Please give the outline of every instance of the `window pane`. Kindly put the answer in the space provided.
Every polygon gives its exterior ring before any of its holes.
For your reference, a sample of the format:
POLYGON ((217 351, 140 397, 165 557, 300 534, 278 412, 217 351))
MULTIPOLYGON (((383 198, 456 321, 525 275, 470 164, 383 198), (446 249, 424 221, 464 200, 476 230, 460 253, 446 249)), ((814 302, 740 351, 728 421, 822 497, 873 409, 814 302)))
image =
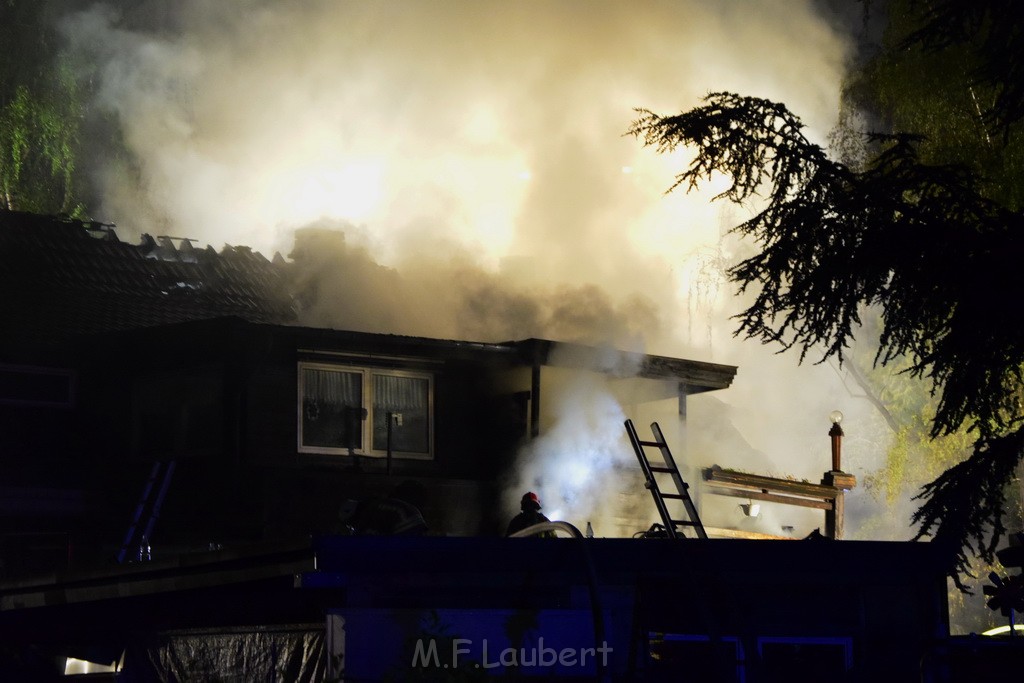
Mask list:
POLYGON ((391 451, 396 452, 429 454, 430 450, 430 403, 429 399, 430 383, 429 378, 373 374, 373 450, 386 451, 388 447, 388 415, 392 414, 391 427, 391 451))
POLYGON ((338 448, 350 448, 358 450, 362 449, 362 373, 312 368, 304 368, 302 375, 303 385, 302 408, 302 445, 338 448))

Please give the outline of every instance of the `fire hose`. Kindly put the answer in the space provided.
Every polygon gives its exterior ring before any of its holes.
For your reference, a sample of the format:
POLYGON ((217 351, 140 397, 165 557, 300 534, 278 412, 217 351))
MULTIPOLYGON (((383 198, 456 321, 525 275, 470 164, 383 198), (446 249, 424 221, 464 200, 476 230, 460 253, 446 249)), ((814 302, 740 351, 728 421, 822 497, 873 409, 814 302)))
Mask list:
MULTIPOLYGON (((536 524, 511 534, 508 538, 517 538, 535 536, 544 533, 563 531, 580 543, 587 571, 587 576, 594 630, 595 646, 606 642, 604 633, 603 612, 601 608, 596 571, 587 541, 579 529, 570 523, 562 521, 550 521, 536 524)), ((610 680, 609 675, 604 662, 599 659, 596 662, 598 681, 610 680)))

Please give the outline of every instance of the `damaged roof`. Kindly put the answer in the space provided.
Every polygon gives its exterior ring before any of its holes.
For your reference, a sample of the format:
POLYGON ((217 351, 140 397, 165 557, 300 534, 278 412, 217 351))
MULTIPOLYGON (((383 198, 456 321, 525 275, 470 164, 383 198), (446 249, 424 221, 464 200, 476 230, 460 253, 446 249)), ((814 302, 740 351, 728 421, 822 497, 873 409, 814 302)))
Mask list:
POLYGON ((121 241, 110 225, 0 210, 0 284, 5 292, 0 308, 8 332, 3 343, 8 346, 30 347, 55 345, 81 335, 163 325, 232 315, 258 323, 289 323, 295 320, 294 306, 278 270, 268 259, 246 247, 225 246, 219 253, 211 247, 195 248, 190 239, 145 235, 138 245, 121 241))
POLYGON ((144 235, 138 244, 123 242, 108 224, 0 210, 0 285, 3 289, 0 312, 7 331, 0 341, 0 347, 24 352, 57 347, 82 336, 157 328, 171 334, 178 324, 230 319, 292 334, 297 347, 311 350, 347 347, 423 357, 471 358, 514 365, 575 367, 613 376, 679 380, 687 394, 729 387, 737 368, 730 366, 539 339, 484 343, 298 327, 296 307, 282 268, 246 246, 225 246, 219 253, 211 247, 196 248, 190 238, 144 235))

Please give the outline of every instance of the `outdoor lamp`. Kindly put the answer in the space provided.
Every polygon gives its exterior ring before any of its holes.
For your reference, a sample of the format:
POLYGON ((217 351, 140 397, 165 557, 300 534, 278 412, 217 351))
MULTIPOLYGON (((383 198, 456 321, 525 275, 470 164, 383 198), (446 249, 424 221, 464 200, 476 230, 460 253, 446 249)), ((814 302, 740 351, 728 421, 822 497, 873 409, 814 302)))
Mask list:
POLYGON ((829 432, 831 439, 832 471, 841 471, 841 444, 844 433, 840 425, 843 418, 843 414, 840 410, 835 410, 830 413, 829 417, 832 423, 832 426, 829 432))

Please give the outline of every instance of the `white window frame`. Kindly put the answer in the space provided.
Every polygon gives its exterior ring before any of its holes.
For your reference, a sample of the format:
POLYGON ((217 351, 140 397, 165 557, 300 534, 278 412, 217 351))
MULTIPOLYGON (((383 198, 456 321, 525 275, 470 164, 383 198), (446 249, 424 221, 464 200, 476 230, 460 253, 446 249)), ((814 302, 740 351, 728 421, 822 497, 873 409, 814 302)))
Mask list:
POLYGON ((387 450, 373 449, 373 436, 374 418, 373 375, 380 375, 427 380, 427 393, 428 432, 426 453, 392 450, 391 454, 393 458, 432 460, 434 456, 434 377, 432 373, 409 370, 313 361, 298 361, 297 426, 297 442, 298 452, 308 454, 349 455, 350 449, 342 447, 332 447, 304 444, 303 424, 304 370, 309 369, 362 374, 362 407, 366 412, 366 418, 361 421, 361 448, 351 450, 352 454, 375 458, 387 458, 387 450))

